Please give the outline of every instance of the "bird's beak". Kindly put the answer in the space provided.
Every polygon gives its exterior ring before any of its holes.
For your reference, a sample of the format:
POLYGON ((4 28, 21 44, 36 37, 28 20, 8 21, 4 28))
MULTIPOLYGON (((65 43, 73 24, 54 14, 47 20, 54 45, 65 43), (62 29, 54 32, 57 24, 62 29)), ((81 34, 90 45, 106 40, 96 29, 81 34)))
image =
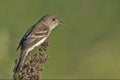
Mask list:
POLYGON ((59 21, 59 25, 63 25, 63 22, 59 21))

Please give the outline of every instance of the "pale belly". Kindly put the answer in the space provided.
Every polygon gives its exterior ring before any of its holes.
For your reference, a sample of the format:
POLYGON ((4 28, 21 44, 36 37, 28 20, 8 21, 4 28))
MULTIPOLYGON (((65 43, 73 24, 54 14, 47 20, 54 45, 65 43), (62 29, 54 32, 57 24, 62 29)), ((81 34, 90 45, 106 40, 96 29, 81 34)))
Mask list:
POLYGON ((36 47, 40 45, 45 41, 47 37, 45 38, 44 38, 34 45, 32 47, 28 49, 28 52, 31 51, 36 47))
POLYGON ((43 43, 46 39, 48 37, 44 38, 34 45, 34 47, 38 46, 43 43))
POLYGON ((51 31, 50 31, 46 37, 42 39, 37 43, 30 48, 29 47, 28 52, 31 51, 36 47, 40 45, 46 40, 49 35, 51 31))

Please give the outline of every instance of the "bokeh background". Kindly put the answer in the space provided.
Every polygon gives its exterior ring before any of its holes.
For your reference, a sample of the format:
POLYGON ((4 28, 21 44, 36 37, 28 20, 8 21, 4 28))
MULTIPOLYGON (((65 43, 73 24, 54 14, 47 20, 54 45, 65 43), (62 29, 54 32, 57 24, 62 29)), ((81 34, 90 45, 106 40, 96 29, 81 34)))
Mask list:
POLYGON ((48 56, 49 54, 49 59, 47 63, 45 64, 44 69, 41 73, 41 78, 44 79, 120 79, 120 0, 0 0, 0 79, 11 79, 13 74, 13 72, 12 71, 15 63, 14 62, 18 57, 18 52, 15 51, 20 39, 21 39, 23 35, 29 27, 36 23, 41 17, 42 16, 48 14, 53 14, 57 16, 65 24, 62 26, 58 26, 52 33, 47 40, 51 43, 47 51, 48 56))

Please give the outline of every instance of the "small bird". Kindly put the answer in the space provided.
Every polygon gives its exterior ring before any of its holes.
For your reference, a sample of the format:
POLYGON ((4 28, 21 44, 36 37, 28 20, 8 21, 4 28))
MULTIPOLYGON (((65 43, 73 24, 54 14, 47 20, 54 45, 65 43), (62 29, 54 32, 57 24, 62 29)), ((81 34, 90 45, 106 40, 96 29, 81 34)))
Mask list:
POLYGON ((35 24, 27 30, 27 31, 19 43, 19 45, 16 50, 18 50, 20 48, 21 53, 19 59, 19 60, 16 65, 13 71, 16 72, 20 70, 22 65, 23 65, 25 59, 29 52, 31 51, 36 47, 42 44, 46 39, 54 28, 59 25, 63 24, 56 16, 52 15, 46 15, 44 16, 35 24))

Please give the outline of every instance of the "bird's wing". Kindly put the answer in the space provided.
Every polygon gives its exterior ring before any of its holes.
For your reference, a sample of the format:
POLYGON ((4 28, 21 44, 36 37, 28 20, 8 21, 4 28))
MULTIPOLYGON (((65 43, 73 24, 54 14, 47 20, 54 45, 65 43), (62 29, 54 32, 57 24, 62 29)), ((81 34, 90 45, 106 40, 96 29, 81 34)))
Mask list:
POLYGON ((23 42, 25 39, 30 33, 35 25, 33 25, 33 26, 29 28, 20 41, 18 46, 16 50, 16 51, 20 48, 23 43, 23 42))
POLYGON ((21 40, 17 49, 19 49, 21 46, 21 50, 23 50, 31 47, 37 43, 46 36, 47 36, 49 31, 49 27, 43 24, 37 24, 33 26, 29 29, 21 40))

